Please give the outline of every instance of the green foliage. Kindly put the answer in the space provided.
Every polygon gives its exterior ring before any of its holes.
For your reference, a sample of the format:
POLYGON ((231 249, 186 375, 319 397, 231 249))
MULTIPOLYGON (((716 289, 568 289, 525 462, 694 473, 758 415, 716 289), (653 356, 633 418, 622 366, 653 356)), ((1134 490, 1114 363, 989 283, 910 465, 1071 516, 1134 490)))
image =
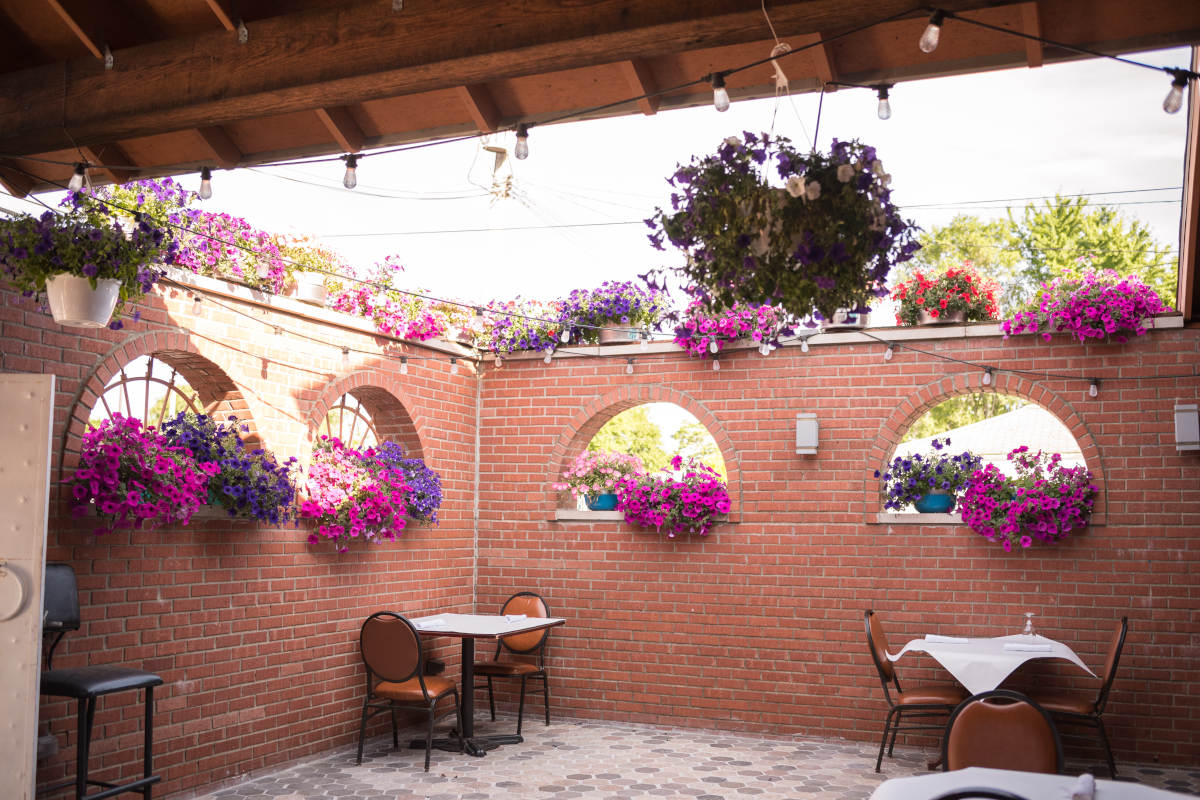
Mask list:
POLYGON ((1027 403, 1019 398, 989 392, 962 395, 948 399, 931 409, 924 415, 906 432, 902 441, 910 441, 933 436, 1018 409, 1027 403))
POLYGON ((623 453, 640 457, 647 472, 654 472, 663 468, 667 465, 669 458, 661 445, 661 428, 649 418, 649 410, 647 406, 638 406, 617 414, 602 427, 588 445, 588 451, 603 451, 623 453))
POLYGON ((686 460, 691 459, 702 462, 721 475, 723 481, 728 479, 719 448, 709 431, 699 422, 684 422, 671 436, 674 446, 674 450, 686 460))

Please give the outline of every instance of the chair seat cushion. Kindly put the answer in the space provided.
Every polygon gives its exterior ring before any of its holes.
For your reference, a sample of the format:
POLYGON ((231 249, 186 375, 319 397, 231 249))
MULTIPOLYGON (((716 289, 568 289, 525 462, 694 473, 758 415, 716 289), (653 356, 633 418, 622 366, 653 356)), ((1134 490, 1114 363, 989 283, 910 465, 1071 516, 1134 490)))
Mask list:
POLYGON ((956 706, 967 697, 961 690, 951 687, 940 687, 918 686, 907 689, 899 694, 897 704, 902 706, 915 705, 941 705, 956 706))
MULTIPOLYGON (((425 700, 418 678, 414 677, 401 683, 381 681, 374 687, 374 695, 401 702, 410 702, 421 703, 425 700)), ((430 697, 439 697, 452 691, 457 687, 454 679, 438 676, 424 676, 424 683, 430 697)))
POLYGON ((537 665, 524 662, 490 661, 474 663, 474 673, 478 676, 515 676, 536 673, 543 671, 537 665))
POLYGON ((44 695, 65 697, 84 698, 118 691, 136 689, 161 685, 164 681, 157 674, 120 666, 99 665, 48 670, 41 673, 40 693, 44 695))
POLYGON ((1095 715, 1094 698, 1064 693, 1049 693, 1030 695, 1034 700, 1049 712, 1058 712, 1082 715, 1095 715))

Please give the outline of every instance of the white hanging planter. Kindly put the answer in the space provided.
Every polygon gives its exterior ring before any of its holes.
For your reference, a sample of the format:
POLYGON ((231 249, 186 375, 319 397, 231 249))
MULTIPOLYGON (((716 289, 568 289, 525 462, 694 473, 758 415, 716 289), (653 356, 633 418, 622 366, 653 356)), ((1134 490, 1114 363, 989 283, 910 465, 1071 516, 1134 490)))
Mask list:
POLYGON ((312 272, 297 272, 293 274, 296 284, 296 300, 324 307, 326 300, 327 292, 324 282, 325 277, 322 273, 312 272))
POLYGON ((116 279, 98 279, 94 290, 88 278, 61 273, 46 279, 46 290, 48 301, 54 320, 60 325, 76 327, 100 328, 108 326, 119 297, 121 282, 116 279))

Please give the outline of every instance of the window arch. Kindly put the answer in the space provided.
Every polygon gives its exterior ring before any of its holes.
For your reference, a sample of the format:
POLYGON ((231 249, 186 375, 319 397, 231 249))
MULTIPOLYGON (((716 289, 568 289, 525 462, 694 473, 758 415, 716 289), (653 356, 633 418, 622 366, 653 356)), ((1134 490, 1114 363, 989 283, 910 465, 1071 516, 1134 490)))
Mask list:
POLYGON ((121 368, 105 385, 89 417, 89 422, 94 425, 117 414, 142 420, 144 424, 156 426, 183 411, 201 413, 203 409, 199 394, 175 367, 153 355, 144 355, 136 358, 121 368))
POLYGON ((362 372, 336 379, 325 386, 309 413, 309 431, 314 440, 322 436, 336 437, 350 448, 359 449, 369 447, 384 441, 391 441, 400 444, 410 458, 426 459, 417 423, 409 413, 403 399, 403 388, 397 383, 385 379, 382 386, 370 382, 381 378, 376 374, 362 372))
POLYGON ((380 437, 372 414, 354 394, 349 392, 344 394, 329 408, 318 429, 318 436, 326 436, 337 439, 351 449, 362 449, 379 444, 380 437))

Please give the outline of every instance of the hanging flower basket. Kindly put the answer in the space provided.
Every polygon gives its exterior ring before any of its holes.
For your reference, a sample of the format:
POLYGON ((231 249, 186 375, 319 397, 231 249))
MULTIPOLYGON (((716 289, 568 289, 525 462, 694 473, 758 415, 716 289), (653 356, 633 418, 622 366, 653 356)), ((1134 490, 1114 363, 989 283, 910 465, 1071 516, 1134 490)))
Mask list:
POLYGON ((830 154, 798 152, 786 138, 746 133, 744 140, 730 136, 714 153, 679 167, 669 181, 675 187, 670 210, 657 209, 648 222, 651 243, 660 250, 668 242, 687 255, 686 264, 675 269, 684 282, 686 291, 710 309, 727 309, 734 304, 779 305, 796 317, 829 318, 837 309, 864 310, 871 299, 887 295, 884 285, 892 265, 908 260, 920 246, 914 239, 914 226, 903 220, 890 200, 889 179, 873 148, 854 141, 833 143, 830 154))
POLYGON ((121 282, 116 279, 90 279, 63 272, 46 279, 46 291, 48 304, 55 322, 65 326, 89 328, 101 328, 108 326, 119 297, 121 282))

